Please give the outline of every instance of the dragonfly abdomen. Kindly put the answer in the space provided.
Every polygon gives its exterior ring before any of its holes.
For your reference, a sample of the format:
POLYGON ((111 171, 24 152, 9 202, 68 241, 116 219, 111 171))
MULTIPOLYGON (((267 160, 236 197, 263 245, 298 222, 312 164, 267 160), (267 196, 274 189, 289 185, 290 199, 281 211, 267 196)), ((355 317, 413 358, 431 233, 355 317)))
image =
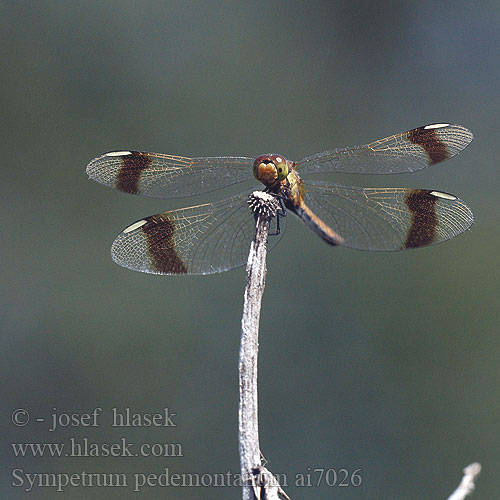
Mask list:
POLYGON ((285 201, 285 206, 303 220, 304 223, 314 232, 330 245, 339 245, 343 243, 344 239, 324 222, 306 205, 302 199, 297 204, 290 200, 285 201))

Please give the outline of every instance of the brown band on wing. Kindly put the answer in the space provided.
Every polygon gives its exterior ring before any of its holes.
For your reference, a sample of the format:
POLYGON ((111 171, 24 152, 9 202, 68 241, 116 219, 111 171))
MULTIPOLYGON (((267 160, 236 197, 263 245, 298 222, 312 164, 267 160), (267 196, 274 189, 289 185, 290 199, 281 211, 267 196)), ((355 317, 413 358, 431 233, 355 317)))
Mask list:
POLYGON ((176 227, 174 222, 170 220, 165 216, 153 216, 148 223, 141 228, 145 234, 147 239, 148 249, 152 262, 154 268, 157 272, 165 274, 187 274, 187 268, 182 260, 176 252, 174 239, 174 235, 176 227))
POLYGON ((122 161, 122 165, 116 179, 116 189, 127 193, 136 194, 139 192, 139 183, 142 172, 150 165, 152 161, 150 156, 133 150, 130 155, 123 156, 121 160, 122 161))
POLYGON ((451 156, 445 143, 442 142, 434 128, 426 129, 424 127, 420 127, 407 132, 407 137, 411 143, 421 146, 425 151, 429 158, 429 166, 445 160, 451 156))
POLYGON ((432 195, 430 191, 424 190, 412 190, 408 195, 405 201, 412 215, 411 226, 405 244, 405 248, 414 248, 429 245, 433 243, 435 239, 438 220, 435 209, 436 197, 432 195))

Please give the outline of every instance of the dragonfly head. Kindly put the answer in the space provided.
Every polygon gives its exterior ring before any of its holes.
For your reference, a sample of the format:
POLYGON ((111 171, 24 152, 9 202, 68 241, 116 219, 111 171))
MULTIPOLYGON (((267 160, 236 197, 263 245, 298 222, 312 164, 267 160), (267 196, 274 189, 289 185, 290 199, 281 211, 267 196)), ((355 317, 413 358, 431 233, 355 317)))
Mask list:
POLYGON ((273 187, 288 177, 289 169, 289 163, 285 158, 280 155, 274 154, 262 155, 257 157, 254 162, 253 171, 255 178, 261 182, 267 187, 273 187))

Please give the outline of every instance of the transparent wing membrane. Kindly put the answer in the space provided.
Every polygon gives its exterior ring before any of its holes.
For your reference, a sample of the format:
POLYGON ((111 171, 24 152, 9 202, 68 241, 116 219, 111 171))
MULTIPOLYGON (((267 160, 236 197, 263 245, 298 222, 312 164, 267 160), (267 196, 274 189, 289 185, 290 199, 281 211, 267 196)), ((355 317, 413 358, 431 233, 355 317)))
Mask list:
POLYGON ((242 182, 252 180, 253 176, 252 171, 253 159, 244 157, 212 157, 190 158, 163 154, 132 151, 115 151, 103 155, 92 160, 87 167, 87 173, 89 177, 98 182, 121 191, 156 198, 172 198, 190 196, 206 193, 242 182))
MULTIPOLYGON (((160 274, 209 274, 224 271, 246 265, 250 246, 255 230, 255 220, 248 204, 248 192, 220 201, 166 212, 143 219, 133 224, 120 233, 113 243, 111 252, 113 260, 124 267, 139 271, 160 274)), ((276 217, 272 222, 268 244, 269 249, 275 246, 281 237, 285 228, 284 219, 280 218, 280 233, 276 235, 276 217)))
POLYGON ((370 188, 350 187, 332 184, 304 182, 305 192, 304 201, 313 212, 344 239, 343 245, 361 250, 394 251, 440 243, 456 236, 470 227, 473 222, 473 214, 464 202, 452 195, 430 190, 402 188, 370 188))
POLYGON ((406 173, 415 171, 450 158, 464 149, 473 139, 472 133, 462 125, 434 124, 417 128, 360 146, 341 148, 311 155, 296 163, 297 171, 301 174, 335 172, 339 173, 384 174, 406 173))

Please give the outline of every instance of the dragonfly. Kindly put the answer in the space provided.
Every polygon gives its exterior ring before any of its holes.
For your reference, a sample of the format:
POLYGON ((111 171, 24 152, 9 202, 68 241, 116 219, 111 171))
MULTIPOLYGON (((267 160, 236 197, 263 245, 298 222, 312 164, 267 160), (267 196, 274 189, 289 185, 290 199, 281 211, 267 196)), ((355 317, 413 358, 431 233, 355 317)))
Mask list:
MULTIPOLYGON (((473 224, 473 215, 469 207, 455 195, 436 190, 407 188, 367 188, 301 179, 303 175, 323 173, 392 174, 413 172, 448 159, 459 153, 472 141, 473 135, 468 129, 460 125, 437 123, 416 128, 362 145, 335 149, 310 155, 297 162, 290 161, 280 154, 266 154, 255 157, 187 157, 139 151, 111 151, 92 160, 87 167, 87 175, 95 181, 123 192, 163 199, 195 196, 256 179, 262 183, 266 192, 279 199, 282 209, 272 220, 267 247, 272 248, 280 241, 285 229, 286 212, 292 212, 328 244, 374 251, 395 251, 432 245, 453 238, 467 229, 473 224)), ((248 203, 248 198, 253 188, 222 200, 169 211, 143 218, 126 227, 114 240, 111 250, 113 260, 121 266, 141 272, 170 275, 191 274, 199 275, 220 272, 240 267, 246 263, 250 243, 255 232, 255 220, 248 203)))

